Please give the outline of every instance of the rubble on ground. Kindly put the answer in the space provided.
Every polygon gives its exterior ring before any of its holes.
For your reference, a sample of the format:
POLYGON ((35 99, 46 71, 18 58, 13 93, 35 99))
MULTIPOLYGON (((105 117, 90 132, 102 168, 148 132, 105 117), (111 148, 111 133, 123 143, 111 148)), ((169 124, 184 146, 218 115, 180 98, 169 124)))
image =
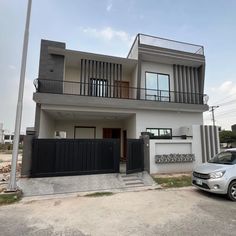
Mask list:
MULTIPOLYGON (((6 189, 8 181, 10 177, 11 165, 9 162, 2 162, 0 166, 0 193, 2 192, 6 189)), ((17 166, 17 177, 19 177, 20 176, 21 164, 22 163, 18 163, 17 166)))

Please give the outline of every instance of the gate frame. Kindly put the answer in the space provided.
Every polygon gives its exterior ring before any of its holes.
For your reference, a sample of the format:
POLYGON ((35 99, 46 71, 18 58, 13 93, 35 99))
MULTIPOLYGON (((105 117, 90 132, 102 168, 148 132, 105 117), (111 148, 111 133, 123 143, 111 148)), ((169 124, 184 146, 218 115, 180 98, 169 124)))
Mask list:
MULTIPOLYGON (((115 173, 119 173, 120 150, 120 143, 118 139, 42 139, 34 138, 32 148, 32 160, 30 177, 47 177, 60 176, 79 175, 98 174, 115 173), (77 161, 77 163, 83 161, 88 155, 90 159, 92 157, 87 154, 88 151, 80 153, 75 154, 73 149, 71 153, 65 154, 60 157, 60 151, 58 154, 58 142, 68 142, 68 146, 70 141, 72 146, 77 141, 85 142, 87 141, 93 144, 90 145, 95 145, 95 144, 99 145, 99 141, 101 142, 103 141, 108 143, 112 143, 112 156, 114 163, 112 169, 103 169, 79 170, 74 170, 56 171, 56 164, 58 160, 57 158, 65 160, 66 155, 74 157, 81 154, 80 159, 73 159, 73 161, 77 161), (53 143, 51 148, 54 149, 54 156, 52 161, 53 163, 51 170, 48 172, 43 172, 37 165, 39 152, 38 147, 39 149, 39 144, 37 144, 37 140, 44 140, 45 142, 49 141, 53 143)), ((97 158, 91 166, 95 166, 100 165, 96 161, 102 158, 102 156, 98 157, 95 148, 93 153, 92 158, 97 158)), ((66 149, 66 143, 64 148, 66 149)), ((46 154, 49 156, 51 154, 46 154)), ((59 169, 62 166, 60 165, 59 169)))
POLYGON ((142 139, 127 139, 127 155, 126 170, 126 174, 130 174, 139 172, 143 172, 144 170, 144 140, 142 139), (140 161, 140 166, 137 168, 133 169, 132 166, 132 161, 134 161, 134 156, 133 158, 134 153, 130 153, 133 151, 131 149, 130 151, 130 146, 131 142, 135 142, 135 141, 142 145, 140 147, 139 154, 142 156, 138 157, 141 159, 138 159, 136 158, 137 161, 140 161))

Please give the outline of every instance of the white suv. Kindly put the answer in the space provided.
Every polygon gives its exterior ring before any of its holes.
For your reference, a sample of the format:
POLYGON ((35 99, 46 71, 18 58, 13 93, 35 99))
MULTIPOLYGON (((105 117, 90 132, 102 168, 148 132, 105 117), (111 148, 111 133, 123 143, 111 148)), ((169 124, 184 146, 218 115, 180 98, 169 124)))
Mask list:
POLYGON ((236 148, 228 149, 222 152, 221 152, 211 159, 208 162, 194 168, 192 175, 192 184, 197 187, 205 191, 221 194, 227 194, 232 201, 236 201, 236 148))

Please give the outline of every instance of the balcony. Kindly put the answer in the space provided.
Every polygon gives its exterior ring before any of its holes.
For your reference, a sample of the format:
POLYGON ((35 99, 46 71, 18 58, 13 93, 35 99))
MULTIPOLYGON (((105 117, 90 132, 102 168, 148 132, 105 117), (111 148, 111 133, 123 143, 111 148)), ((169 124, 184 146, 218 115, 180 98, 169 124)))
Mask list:
POLYGON ((34 82, 37 94, 38 93, 59 94, 70 95, 104 98, 135 100, 149 101, 170 103, 174 103, 195 104, 202 105, 206 104, 205 99, 206 95, 202 94, 183 92, 170 91, 164 90, 160 90, 141 88, 126 86, 120 81, 115 81, 115 84, 111 84, 107 81, 102 79, 91 79, 89 83, 78 82, 70 81, 65 81, 42 79, 36 79, 34 82))

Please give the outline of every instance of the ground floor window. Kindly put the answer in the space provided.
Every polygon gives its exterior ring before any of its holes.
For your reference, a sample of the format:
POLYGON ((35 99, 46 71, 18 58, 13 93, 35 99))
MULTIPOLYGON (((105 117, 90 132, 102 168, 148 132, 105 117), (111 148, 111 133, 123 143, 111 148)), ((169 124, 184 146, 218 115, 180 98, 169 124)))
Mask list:
POLYGON ((153 138, 160 139, 171 139, 172 137, 172 129, 170 128, 146 128, 146 131, 151 133, 153 138))
POLYGON ((74 131, 74 138, 77 139, 95 139, 96 137, 96 127, 79 126, 75 126, 74 131))

